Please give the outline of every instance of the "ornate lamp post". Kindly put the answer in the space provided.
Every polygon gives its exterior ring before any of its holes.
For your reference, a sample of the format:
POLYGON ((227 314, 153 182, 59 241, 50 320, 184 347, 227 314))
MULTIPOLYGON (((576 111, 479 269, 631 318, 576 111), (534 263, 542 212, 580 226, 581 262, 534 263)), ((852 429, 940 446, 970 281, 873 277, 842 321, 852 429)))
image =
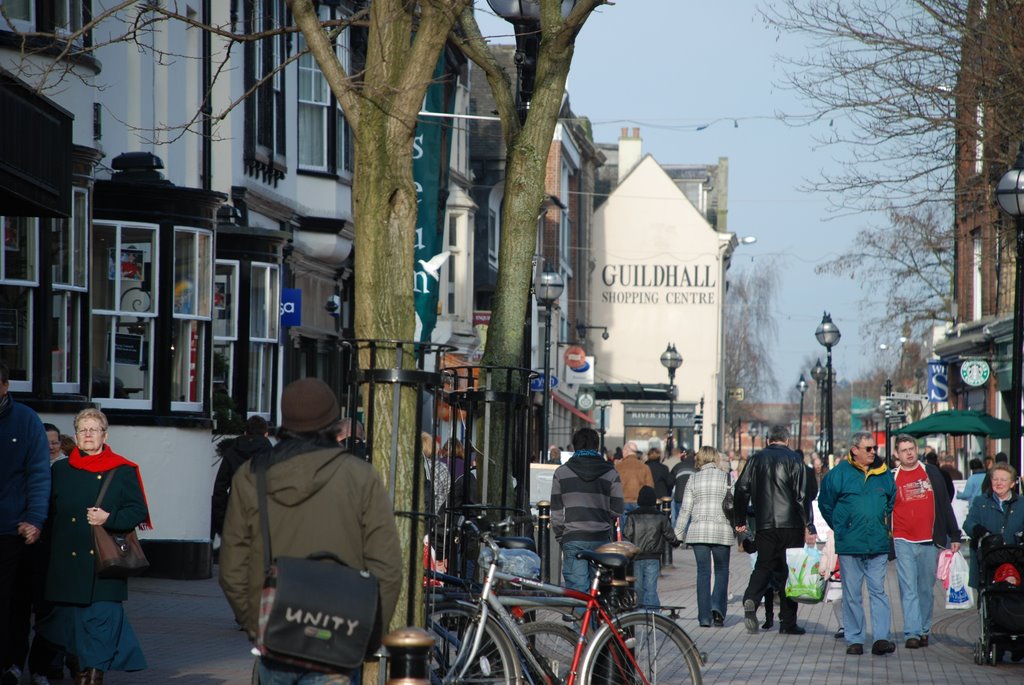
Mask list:
POLYGON ((841 334, 838 328, 833 322, 829 313, 824 311, 822 320, 816 330, 815 335, 819 343, 827 349, 826 374, 825 417, 827 426, 826 435, 826 444, 825 455, 833 454, 834 438, 833 408, 832 404, 833 384, 832 349, 840 340, 841 334))
POLYGON ((550 376, 551 352, 551 314, 554 305, 563 291, 564 283, 560 274, 556 271, 552 271, 546 268, 538 276, 535 291, 538 303, 545 308, 545 335, 543 392, 542 449, 541 462, 545 464, 548 460, 549 420, 549 410, 551 386, 550 376))
POLYGON ((1022 412, 1022 345, 1024 345, 1024 334, 1021 309, 1024 304, 1024 143, 1021 143, 1014 165, 1002 177, 997 185, 996 198, 1001 209, 1015 220, 1016 238, 1016 261, 1014 289, 1011 396, 1008 418, 1010 422, 1010 461, 1020 474, 1022 466, 1021 430, 1022 412))
MULTIPOLYGON (((819 357, 810 373, 816 384, 818 405, 816 409, 818 422, 818 440, 814 449, 823 451, 824 445, 824 383, 826 371, 824 366, 821 365, 819 357)), ((822 456, 827 460, 827 455, 822 456)))
POLYGON ((759 432, 759 424, 752 422, 748 426, 748 433, 751 439, 751 447, 748 453, 748 460, 754 453, 756 445, 755 444, 756 438, 759 432))
MULTIPOLYGON (((525 121, 532 97, 537 67, 537 59, 541 42, 540 19, 540 0, 487 0, 488 4, 496 14, 514 26, 516 43, 516 51, 514 57, 518 77, 517 108, 521 123, 525 121)), ((568 16, 577 0, 562 0, 561 11, 563 18, 568 16)))
POLYGON ((797 449, 802 451, 802 435, 803 419, 804 397, 808 388, 808 384, 803 376, 802 372, 796 387, 800 394, 800 399, 797 432, 797 449))
POLYGON ((668 443, 666 446, 666 453, 670 455, 672 449, 676 444, 673 421, 674 415, 674 402, 676 391, 674 384, 674 379, 676 371, 683 363, 683 359, 673 343, 669 343, 665 351, 660 358, 661 364, 667 369, 669 377, 669 417, 668 421, 669 435, 668 443))

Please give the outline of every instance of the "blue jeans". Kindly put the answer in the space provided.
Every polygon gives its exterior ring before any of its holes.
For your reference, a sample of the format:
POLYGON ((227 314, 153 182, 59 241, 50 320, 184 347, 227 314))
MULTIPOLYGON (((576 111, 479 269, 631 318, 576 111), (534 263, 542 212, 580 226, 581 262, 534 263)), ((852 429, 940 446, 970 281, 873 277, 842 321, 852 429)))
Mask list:
POLYGON ((581 551, 594 550, 608 541, 570 541, 562 544, 562 573, 564 581, 566 587, 583 592, 589 592, 593 575, 591 566, 588 562, 576 559, 576 554, 581 551))
POLYGON ((699 625, 710 625, 712 621, 711 611, 716 611, 725 617, 728 598, 729 566, 731 547, 725 545, 692 543, 696 564, 697 612, 699 625), (712 561, 714 570, 714 590, 711 589, 712 561))
POLYGON ((933 591, 936 580, 936 571, 939 549, 932 543, 914 543, 899 539, 895 539, 896 562, 904 621, 904 638, 927 636, 930 632, 933 610, 933 591))
POLYGON ((619 527, 620 531, 625 528, 626 514, 627 514, 635 510, 639 507, 638 503, 634 502, 624 502, 623 512, 619 519, 619 527))
POLYGON ((851 644, 865 644, 866 625, 862 596, 862 588, 866 581, 868 592, 872 626, 873 641, 889 640, 891 624, 891 611, 884 587, 888 557, 886 553, 875 555, 840 555, 840 562, 842 582, 843 621, 846 643, 851 644))
POLYGON ((640 607, 660 607, 660 602, 657 591, 657 585, 661 567, 660 559, 638 559, 634 561, 633 568, 635 579, 635 589, 640 607))
POLYGON ((352 681, 351 676, 357 673, 345 675, 337 673, 326 673, 310 671, 276 661, 260 658, 257 666, 259 685, 348 685, 352 681))

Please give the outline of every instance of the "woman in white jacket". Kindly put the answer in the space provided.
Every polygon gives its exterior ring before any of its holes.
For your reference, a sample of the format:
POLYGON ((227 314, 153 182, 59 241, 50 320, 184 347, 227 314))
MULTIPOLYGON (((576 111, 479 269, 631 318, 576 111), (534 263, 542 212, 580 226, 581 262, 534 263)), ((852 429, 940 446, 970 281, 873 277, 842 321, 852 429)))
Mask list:
POLYGON ((731 547, 735 540, 732 527, 723 510, 723 501, 730 488, 727 474, 718 467, 720 455, 714 447, 704 446, 698 450, 695 460, 696 473, 687 481, 675 530, 676 538, 690 545, 694 552, 697 568, 698 623, 701 627, 723 626, 728 596, 729 567, 731 547), (712 561, 715 581, 711 590, 712 561))

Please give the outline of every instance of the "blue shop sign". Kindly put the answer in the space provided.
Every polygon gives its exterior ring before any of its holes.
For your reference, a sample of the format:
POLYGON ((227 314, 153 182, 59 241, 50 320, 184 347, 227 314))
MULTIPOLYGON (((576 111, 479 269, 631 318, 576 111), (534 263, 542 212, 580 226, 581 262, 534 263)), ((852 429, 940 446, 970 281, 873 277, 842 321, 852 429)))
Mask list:
POLYGON ((301 326, 301 311, 302 293, 301 289, 293 288, 282 288, 280 302, 280 323, 282 327, 297 326, 301 326))

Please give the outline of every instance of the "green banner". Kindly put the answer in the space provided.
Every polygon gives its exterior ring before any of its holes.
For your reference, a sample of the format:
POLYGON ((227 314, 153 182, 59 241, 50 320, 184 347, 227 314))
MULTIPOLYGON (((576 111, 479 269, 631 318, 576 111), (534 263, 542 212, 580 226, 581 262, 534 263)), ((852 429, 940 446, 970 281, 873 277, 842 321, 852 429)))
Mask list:
MULTIPOLYGON (((441 270, 451 254, 443 246, 444 222, 452 131, 451 120, 445 117, 421 116, 416 129, 413 154, 413 172, 417 191, 418 211, 414 250, 414 300, 416 316, 415 340, 429 342, 437 320, 437 310, 441 270)), ((452 113, 455 90, 446 74, 444 54, 435 69, 434 82, 427 90, 423 111, 437 113, 452 113)))

